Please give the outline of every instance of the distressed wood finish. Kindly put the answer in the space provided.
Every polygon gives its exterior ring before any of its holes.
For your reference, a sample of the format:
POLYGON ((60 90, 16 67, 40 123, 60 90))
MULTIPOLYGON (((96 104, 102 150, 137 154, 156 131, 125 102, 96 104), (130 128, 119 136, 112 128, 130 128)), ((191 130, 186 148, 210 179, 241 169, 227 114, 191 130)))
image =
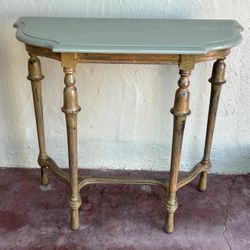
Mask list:
MULTIPOLYGON (((163 64, 170 65, 174 64, 179 65, 181 60, 181 54, 174 55, 162 54, 118 54, 96 53, 63 53, 53 52, 51 49, 33 46, 31 45, 26 45, 26 50, 30 53, 36 54, 37 56, 48 57, 60 61, 64 60, 62 58, 69 54, 74 55, 75 60, 75 64, 80 63, 116 63, 123 64, 121 63, 132 64, 163 64)), ((225 58, 230 53, 230 49, 225 49, 219 50, 212 51, 206 54, 196 55, 188 55, 193 58, 194 62, 197 63, 216 60, 220 58, 225 58)))
POLYGON ((70 175, 70 193, 69 204, 71 208, 71 226, 73 230, 77 230, 79 227, 79 212, 78 210, 82 203, 80 194, 79 193, 78 185, 77 152, 77 114, 80 110, 80 106, 78 105, 77 96, 77 90, 75 86, 75 67, 68 67, 63 61, 62 63, 65 75, 64 82, 66 86, 64 89, 64 102, 62 110, 65 114, 67 130, 68 148, 68 152, 70 175))
POLYGON ((166 202, 167 215, 166 220, 166 232, 171 233, 174 229, 174 213, 178 207, 176 195, 177 190, 189 183, 200 173, 201 176, 198 188, 202 191, 206 191, 207 181, 207 174, 211 166, 210 155, 213 133, 221 86, 224 82, 225 66, 224 59, 230 53, 229 49, 210 52, 204 55, 163 55, 155 54, 151 55, 145 54, 107 54, 99 53, 95 54, 83 53, 56 53, 49 49, 26 45, 26 49, 30 55, 29 64, 29 74, 28 78, 32 83, 35 111, 40 152, 38 160, 42 170, 42 185, 48 184, 47 171, 47 167, 61 180, 70 186, 70 191, 69 204, 71 208, 71 228, 76 231, 79 227, 79 212, 78 210, 81 205, 81 197, 79 193, 80 189, 92 184, 135 184, 140 185, 145 184, 158 186, 164 189, 167 195, 166 202), (77 100, 77 91, 75 85, 75 68, 78 63, 121 63, 164 64, 175 64, 179 66, 180 72, 180 78, 178 82, 179 87, 176 92, 174 106, 170 111, 174 116, 174 121, 170 175, 168 182, 164 182, 160 180, 116 177, 100 177, 78 176, 77 165, 77 114, 80 110, 77 100), (65 75, 64 104, 61 110, 65 113, 67 128, 69 163, 70 172, 68 173, 58 167, 54 161, 46 154, 45 147, 44 130, 42 110, 41 81, 43 77, 41 71, 40 62, 37 56, 41 56, 51 58, 60 61, 64 70, 65 75), (209 80, 212 84, 205 146, 203 159, 182 179, 178 181, 178 175, 180 162, 182 143, 186 119, 190 113, 189 106, 189 77, 196 63, 210 60, 217 60, 214 65, 212 76, 209 80))
POLYGON ((179 87, 176 92, 174 106, 171 110, 171 112, 174 116, 173 136, 172 143, 172 149, 170 170, 169 185, 167 196, 166 207, 167 211, 166 228, 166 232, 171 233, 174 229, 174 213, 178 206, 177 203, 176 192, 177 190, 178 176, 180 161, 182 145, 184 131, 186 118, 191 112, 189 108, 189 99, 190 93, 188 88, 190 83, 189 82, 189 77, 191 73, 192 65, 187 62, 186 67, 188 69, 180 69, 180 78, 178 82, 179 87))
POLYGON ((33 99, 35 114, 37 130, 38 141, 39 147, 39 151, 38 162, 41 167, 41 184, 45 186, 46 185, 48 184, 48 179, 47 166, 41 162, 43 161, 41 160, 46 160, 48 158, 45 147, 44 121, 43 116, 42 95, 41 85, 41 81, 44 77, 42 74, 40 60, 34 54, 30 53, 29 52, 30 58, 28 62, 28 70, 29 74, 27 78, 27 79, 31 81, 32 91, 33 95, 33 99))
POLYGON ((221 58, 216 61, 213 66, 212 77, 208 80, 211 84, 210 104, 209 108, 207 125, 206 138, 205 142, 204 155, 201 164, 208 167, 207 171, 202 171, 199 183, 198 188, 201 191, 205 191, 207 188, 207 176, 208 170, 211 166, 210 157, 212 142, 215 124, 217 112, 219 101, 222 85, 226 82, 225 79, 225 70, 226 66, 225 61, 224 63, 225 58, 221 58))
POLYGON ((50 49, 26 45, 26 49, 30 55, 29 64, 29 74, 28 79, 31 80, 32 85, 36 118, 39 146, 40 151, 38 161, 42 170, 42 185, 48 184, 47 167, 61 180, 70 186, 70 191, 69 204, 71 208, 71 228, 76 231, 79 227, 79 212, 78 210, 82 203, 80 194, 80 190, 88 185, 97 184, 118 184, 155 185, 164 189, 167 195, 166 200, 167 215, 166 220, 166 232, 171 233, 174 229, 174 213, 178 206, 176 194, 177 190, 181 188, 190 182, 199 174, 201 174, 198 189, 205 192, 207 184, 207 174, 211 166, 210 155, 213 133, 221 86, 224 82, 225 66, 224 59, 230 53, 230 49, 219 50, 210 52, 204 55, 165 55, 155 54, 151 55, 147 54, 111 54, 99 53, 95 54, 85 53, 55 53, 50 49), (170 172, 170 176, 168 182, 154 179, 127 178, 119 177, 102 177, 78 176, 77 165, 77 114, 80 110, 77 100, 77 91, 75 85, 75 69, 78 63, 121 63, 162 64, 177 64, 180 70, 180 78, 178 82, 179 87, 176 92, 174 105, 171 111, 174 117, 174 123, 172 145, 172 150, 170 172), (37 56, 52 58, 61 62, 65 75, 64 104, 62 108, 66 118, 68 144, 69 166, 70 172, 68 173, 58 167, 56 163, 46 154, 45 147, 44 126, 42 108, 41 81, 43 77, 41 70, 40 62, 37 56), (185 176, 179 181, 178 175, 180 162, 182 143, 186 119, 190 113, 189 106, 189 77, 196 64, 204 61, 217 60, 214 65, 212 76, 209 80, 212 84, 205 146, 203 159, 185 176))

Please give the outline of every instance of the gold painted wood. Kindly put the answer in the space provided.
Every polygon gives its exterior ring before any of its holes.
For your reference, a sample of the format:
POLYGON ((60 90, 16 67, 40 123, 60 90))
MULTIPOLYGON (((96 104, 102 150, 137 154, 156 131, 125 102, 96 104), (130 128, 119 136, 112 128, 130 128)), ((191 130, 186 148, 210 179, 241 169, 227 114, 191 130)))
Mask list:
MULTIPOLYGON (((165 190, 166 191, 168 187, 168 183, 164 181, 156 179, 134 178, 129 178, 116 176, 110 177, 102 177, 82 176, 78 176, 78 189, 80 190, 85 187, 89 185, 98 184, 109 184, 113 185, 117 184, 132 185, 150 185, 157 186, 165 190)), ((70 185, 70 177, 69 173, 62 169, 58 167, 58 166, 54 161, 52 158, 48 157, 47 159, 39 159, 39 164, 43 165, 50 169, 56 177, 65 183, 69 185, 70 185)))
POLYGON ((77 96, 77 90, 75 86, 75 67, 63 67, 65 75, 64 82, 66 86, 64 89, 64 102, 62 110, 65 114, 67 130, 68 148, 68 152, 70 175, 70 193, 69 204, 71 208, 71 228, 76 231, 79 227, 79 212, 78 210, 82 203, 80 194, 79 193, 78 183, 77 154, 77 114, 80 110, 80 106, 78 105, 77 96))
MULTIPOLYGON (((225 58, 221 58, 216 61, 213 66, 212 77, 208 80, 211 84, 211 88, 210 101, 208 117, 207 126, 205 145, 204 151, 204 155, 202 161, 203 165, 211 165, 210 158, 211 149, 214 130, 216 118, 221 90, 222 86, 226 81, 225 80, 225 70, 226 66, 225 61, 224 63, 225 58)), ((207 188, 207 175, 208 171, 203 171, 201 174, 199 183, 198 188, 201 191, 205 191, 207 188)))
POLYGON ((165 182, 160 180, 152 179, 133 178, 119 177, 86 177, 88 178, 84 178, 79 184, 79 189, 81 189, 87 186, 87 185, 96 184, 115 184, 134 185, 149 185, 156 186, 160 187, 166 191, 168 188, 168 183, 165 182))
POLYGON ((47 155, 45 147, 45 141, 44 126, 43 113, 42 98, 41 81, 44 77, 42 74, 40 61, 34 54, 30 53, 30 57, 28 63, 28 68, 29 74, 27 78, 27 79, 31 81, 32 90, 33 96, 33 101, 34 105, 36 122, 37 130, 38 141, 39 147, 39 151, 38 162, 41 167, 41 184, 43 185, 47 185, 48 183, 48 179, 47 166, 43 164, 40 160, 44 160, 47 159, 47 155))
POLYGON ((201 175, 198 187, 200 191, 206 190, 207 184, 207 173, 211 167, 210 156, 212 140, 221 87, 224 82, 225 66, 224 59, 230 53, 230 49, 219 50, 210 52, 204 55, 180 55, 138 54, 72 53, 56 53, 49 49, 26 45, 26 48, 30 56, 29 63, 29 74, 28 79, 31 81, 35 111, 39 146, 39 153, 38 162, 42 169, 41 181, 43 185, 47 185, 48 181, 47 169, 50 169, 57 178, 69 185, 70 191, 69 204, 71 208, 71 228, 76 231, 79 227, 79 208, 82 203, 80 193, 81 189, 93 184, 102 184, 151 185, 161 187, 166 193, 166 208, 167 212, 166 223, 166 232, 171 233, 174 229, 174 214, 178 206, 176 195, 177 190, 178 190, 193 180, 197 175, 201 175), (176 92, 174 104, 171 112, 174 116, 171 163, 169 180, 165 181, 154 179, 117 177, 106 177, 78 176, 77 161, 77 114, 80 110, 77 98, 77 90, 75 86, 75 69, 78 63, 108 63, 173 64, 178 65, 180 72, 180 78, 178 82, 179 87, 176 92), (191 112, 189 109, 189 77, 196 64, 202 61, 218 60, 214 63, 212 76, 209 81, 211 82, 211 93, 204 154, 202 161, 195 166, 189 173, 179 180, 178 176, 179 170, 182 144, 186 118, 191 112), (55 162, 47 155, 45 148, 45 141, 42 102, 41 81, 43 78, 40 62, 37 56, 46 57, 60 61, 65 74, 64 102, 62 110, 65 114, 67 129, 69 168, 69 173, 59 168, 55 162))
POLYGON ((62 181, 67 184, 70 184, 70 177, 68 173, 62 169, 57 166, 57 165, 52 158, 49 157, 45 159, 41 159, 41 158, 38 160, 40 165, 46 166, 46 167, 50 169, 55 176, 62 181))
POLYGON ((178 181, 177 186, 177 191, 181 188, 189 183, 194 180, 197 176, 197 175, 206 171, 209 171, 210 167, 210 163, 204 164, 201 162, 199 163, 193 167, 193 169, 180 180, 178 181))
POLYGON ((52 51, 52 50, 48 48, 38 47, 30 45, 27 45, 26 43, 26 50, 27 50, 29 54, 33 54, 37 56, 40 56, 49 58, 54 59, 60 61, 61 61, 61 53, 57 53, 52 51))
MULTIPOLYGON (((132 185, 148 185, 157 186, 167 191, 168 187, 168 183, 165 181, 154 179, 136 178, 130 177, 128 178, 119 176, 105 177, 80 176, 79 175, 78 180, 79 184, 78 185, 79 190, 89 185, 98 184, 109 184, 113 185, 117 184, 132 185)), ((47 159, 39 159, 39 164, 45 166, 51 170, 56 177, 65 183, 69 185, 70 181, 69 173, 62 169, 56 164, 52 158, 48 157, 47 159)), ((201 161, 187 174, 180 180, 178 181, 177 186, 177 190, 178 190, 192 181, 197 177, 197 175, 204 171, 209 171, 210 167, 210 164, 204 165, 201 161)))
MULTIPOLYGON (((53 52, 51 49, 38 47, 29 45, 25 45, 28 52, 35 54, 38 56, 46 57, 58 60, 58 61, 62 61, 62 57, 69 54, 74 56, 76 63, 115 63, 140 64, 174 64, 179 65, 181 60, 181 55, 154 54, 119 54, 97 53, 61 53, 53 52)), ((217 59, 226 57, 230 53, 230 49, 225 49, 221 50, 212 51, 206 54, 198 55, 185 55, 184 58, 190 57, 194 57, 194 62, 197 63, 208 61, 217 60, 217 59)), ((72 60, 72 56, 71 58, 68 60, 72 60)), ((182 59, 183 62, 183 56, 182 59)))
POLYGON ((176 195, 178 179, 179 168, 183 137, 185 125, 186 118, 191 112, 189 108, 189 99, 190 93, 188 88, 190 83, 189 81, 189 77, 191 73, 192 65, 188 63, 185 67, 187 67, 187 70, 180 69, 180 78, 178 82, 179 87, 176 92, 175 97, 174 106, 171 110, 171 112, 174 116, 173 136, 172 141, 172 149, 170 170, 169 187, 167 195, 166 206, 167 211, 166 226, 166 233, 172 233, 174 229, 174 213, 178 206, 176 195), (188 69, 189 65, 191 69, 188 69))

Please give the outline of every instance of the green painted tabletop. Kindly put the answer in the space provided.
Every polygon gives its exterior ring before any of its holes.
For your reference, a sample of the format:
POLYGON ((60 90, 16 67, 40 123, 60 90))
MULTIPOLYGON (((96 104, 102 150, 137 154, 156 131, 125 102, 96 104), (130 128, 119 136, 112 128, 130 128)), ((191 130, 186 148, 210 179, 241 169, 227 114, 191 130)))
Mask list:
POLYGON ((55 52, 103 53, 125 53, 148 54, 204 54, 213 50, 230 48, 239 44, 242 38, 240 33, 243 29, 237 21, 233 20, 209 20, 187 19, 119 19, 97 18, 81 18, 47 17, 21 17, 14 25, 17 29, 16 35, 17 39, 26 44, 48 48, 52 49, 55 52))

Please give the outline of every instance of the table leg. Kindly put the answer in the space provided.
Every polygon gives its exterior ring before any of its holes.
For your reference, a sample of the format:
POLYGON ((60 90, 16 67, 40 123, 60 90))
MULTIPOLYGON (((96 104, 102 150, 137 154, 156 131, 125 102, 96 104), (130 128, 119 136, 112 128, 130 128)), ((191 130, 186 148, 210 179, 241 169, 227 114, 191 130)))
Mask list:
MULTIPOLYGON (((212 75, 209 81, 211 84, 210 104, 209 108, 207 125, 206 136, 204 152, 204 155, 202 160, 202 164, 207 165, 211 165, 210 161, 210 157, 212 141, 215 124, 218 106, 221 89, 222 85, 226 82, 224 78, 225 74, 225 70, 226 66, 225 61, 224 63, 225 58, 221 58, 223 59, 219 59, 214 63, 213 68, 212 75)), ((201 191, 205 191, 207 188, 207 171, 205 171, 201 173, 200 180, 198 185, 198 189, 201 191)))
POLYGON ((79 191, 78 185, 77 152, 77 114, 80 110, 80 106, 78 105, 77 94, 77 90, 75 86, 75 77, 74 75, 75 71, 75 67, 64 67, 64 71, 65 75, 64 82, 66 86, 64 89, 64 104, 62 110, 65 114, 67 130, 68 149, 68 153, 70 174, 70 193, 69 204, 71 208, 71 226, 73 230, 77 230, 79 227, 79 212, 78 210, 81 205, 81 197, 79 191))
POLYGON ((174 229, 174 213, 177 208, 177 202, 176 195, 178 176, 180 161, 181 151, 184 131, 185 125, 186 117, 191 113, 189 109, 189 97, 190 93, 188 88, 189 86, 189 77, 192 71, 188 70, 180 70, 180 78, 178 82, 179 87, 176 92, 174 106, 171 110, 171 112, 174 116, 174 123, 173 132, 172 147, 171 164, 170 169, 169 186, 166 204, 167 213, 166 226, 166 232, 171 233, 174 229))
POLYGON ((42 98, 41 81, 44 77, 42 74, 41 69, 41 65, 40 61, 35 55, 31 54, 28 63, 28 70, 29 74, 27 78, 31 81, 32 90, 35 114, 37 130, 38 141, 39 147, 39 151, 38 162, 41 167, 41 184, 43 185, 47 185, 48 183, 48 176, 47 167, 42 164, 39 160, 43 160, 48 158, 45 147, 45 141, 44 126, 43 113, 42 98))

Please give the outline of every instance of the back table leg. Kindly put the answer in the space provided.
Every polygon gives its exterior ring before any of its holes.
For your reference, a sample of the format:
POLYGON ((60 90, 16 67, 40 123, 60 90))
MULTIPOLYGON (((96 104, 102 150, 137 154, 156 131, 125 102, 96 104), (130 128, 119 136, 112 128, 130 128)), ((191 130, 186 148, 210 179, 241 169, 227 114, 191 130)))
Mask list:
MULTIPOLYGON (((204 155, 202 160, 201 163, 210 167, 211 164, 210 159, 211 148, 213 135, 215 124, 218 106, 221 89, 222 85, 226 82, 224 78, 225 74, 225 68, 226 66, 224 60, 226 59, 224 58, 220 59, 218 59, 214 64, 211 78, 209 80, 211 84, 211 88, 210 103, 208 116, 207 127, 205 145, 204 151, 204 155)), ((207 171, 205 171, 201 173, 198 189, 201 191, 205 191, 207 188, 207 171)))
POLYGON ((45 145, 44 124, 43 115, 42 98, 41 81, 44 77, 42 74, 40 61, 35 55, 31 54, 28 63, 28 68, 29 74, 27 78, 31 81, 32 90, 33 94, 33 98, 35 113, 37 132, 39 147, 39 151, 38 162, 41 167, 41 184, 43 185, 47 185, 48 183, 48 176, 47 167, 40 162, 41 159, 41 161, 47 159, 48 157, 46 153, 45 145))

